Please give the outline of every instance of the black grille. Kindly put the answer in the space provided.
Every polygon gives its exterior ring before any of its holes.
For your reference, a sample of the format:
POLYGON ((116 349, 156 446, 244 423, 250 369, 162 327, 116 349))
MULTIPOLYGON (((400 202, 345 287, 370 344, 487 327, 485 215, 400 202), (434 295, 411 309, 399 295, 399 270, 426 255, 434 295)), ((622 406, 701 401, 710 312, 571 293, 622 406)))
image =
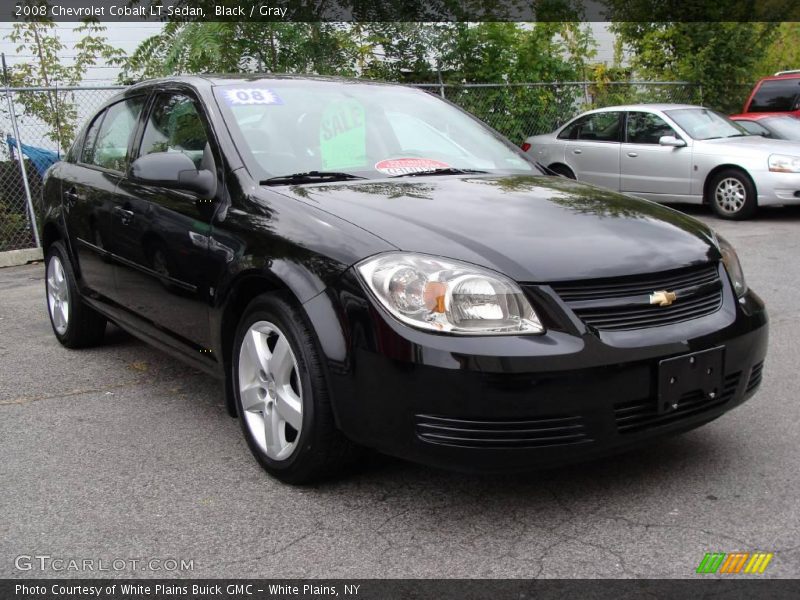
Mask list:
POLYGON ((628 330, 662 326, 694 319, 714 313, 722 306, 722 288, 716 263, 657 274, 554 284, 553 289, 587 325, 599 330, 628 330), (695 288, 693 294, 682 298, 680 294, 677 300, 669 306, 652 305, 648 303, 650 294, 656 291, 669 291, 695 288))
POLYGON ((657 410, 657 401, 652 398, 619 404, 614 406, 617 428, 620 434, 632 433, 677 422, 686 418, 697 415, 721 406, 731 400, 735 394, 740 379, 741 371, 725 376, 723 383, 723 389, 721 394, 715 398, 710 398, 700 391, 689 392, 683 395, 678 403, 678 408, 668 413, 659 414, 657 410))
POLYGON ((586 433, 583 418, 579 416, 557 417, 542 417, 508 420, 483 420, 457 419, 426 415, 417 415, 416 431, 418 438, 425 442, 458 447, 485 448, 524 448, 547 447, 587 443, 593 441, 586 433))
POLYGON ((746 388, 746 393, 749 393, 755 390, 760 384, 762 380, 763 368, 763 361, 753 366, 751 370, 748 382, 746 388))

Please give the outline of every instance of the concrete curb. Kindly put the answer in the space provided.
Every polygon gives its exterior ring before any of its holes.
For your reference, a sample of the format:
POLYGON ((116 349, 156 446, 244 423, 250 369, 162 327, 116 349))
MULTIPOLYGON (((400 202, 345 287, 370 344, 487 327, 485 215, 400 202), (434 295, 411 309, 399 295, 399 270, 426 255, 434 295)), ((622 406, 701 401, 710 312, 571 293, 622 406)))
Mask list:
POLYGON ((30 249, 13 250, 4 252, 0 252, 0 268, 23 265, 35 261, 42 260, 43 258, 42 250, 39 248, 32 248, 30 249))

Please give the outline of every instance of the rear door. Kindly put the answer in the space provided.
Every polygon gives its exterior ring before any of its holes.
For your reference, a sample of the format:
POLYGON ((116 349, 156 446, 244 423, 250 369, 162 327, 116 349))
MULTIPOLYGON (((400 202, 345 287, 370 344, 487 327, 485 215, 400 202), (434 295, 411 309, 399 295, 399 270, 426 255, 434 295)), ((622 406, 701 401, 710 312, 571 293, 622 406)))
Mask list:
POLYGON ((578 180, 602 186, 618 192, 620 188, 620 147, 623 112, 609 111, 589 114, 579 119, 570 126, 569 130, 561 133, 569 138, 565 154, 565 161, 575 174, 578 180))
MULTIPOLYGON (((206 349, 209 345, 208 305, 211 287, 209 278, 214 271, 208 263, 211 222, 216 204, 213 200, 205 200, 190 192, 158 186, 125 178, 118 186, 120 213, 114 218, 113 229, 119 244, 119 257, 116 275, 119 293, 130 311, 195 346, 206 349)), ((222 165, 216 145, 209 134, 210 127, 200 102, 190 90, 180 91, 161 91, 154 95, 147 110, 140 142, 135 152, 136 158, 155 152, 181 152, 189 156, 197 167, 210 168, 219 174, 215 165, 222 165)), ((216 188, 222 190, 221 181, 216 188)))
POLYGON ((82 148, 78 151, 74 163, 65 163, 62 170, 62 195, 69 241, 80 275, 80 284, 84 293, 110 298, 115 298, 114 272, 112 265, 114 250, 114 240, 111 232, 113 211, 116 205, 116 188, 126 167, 134 130, 145 100, 145 96, 135 96, 111 105, 102 111, 93 119, 86 132, 82 148))
POLYGON ((683 139, 666 121, 656 114, 643 111, 632 111, 627 113, 625 137, 621 154, 621 191, 644 194, 649 198, 653 196, 679 196, 688 195, 690 191, 691 165, 692 149, 688 146, 681 147, 661 146, 658 141, 664 136, 673 136, 679 139, 683 139))

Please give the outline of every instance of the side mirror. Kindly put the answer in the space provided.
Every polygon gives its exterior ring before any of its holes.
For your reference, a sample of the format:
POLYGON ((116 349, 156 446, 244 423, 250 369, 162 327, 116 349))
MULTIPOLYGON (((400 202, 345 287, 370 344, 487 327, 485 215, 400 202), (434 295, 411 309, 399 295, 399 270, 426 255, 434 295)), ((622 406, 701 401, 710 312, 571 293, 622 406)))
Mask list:
POLYGON ((668 146, 677 148, 680 147, 684 147, 687 145, 684 140, 671 135, 666 136, 659 137, 659 144, 663 146, 668 146))
POLYGON ((201 198, 208 199, 213 198, 216 192, 216 175, 209 169, 197 169, 193 161, 186 155, 180 152, 159 152, 149 154, 136 159, 131 166, 131 173, 133 178, 143 182, 197 193, 201 198))

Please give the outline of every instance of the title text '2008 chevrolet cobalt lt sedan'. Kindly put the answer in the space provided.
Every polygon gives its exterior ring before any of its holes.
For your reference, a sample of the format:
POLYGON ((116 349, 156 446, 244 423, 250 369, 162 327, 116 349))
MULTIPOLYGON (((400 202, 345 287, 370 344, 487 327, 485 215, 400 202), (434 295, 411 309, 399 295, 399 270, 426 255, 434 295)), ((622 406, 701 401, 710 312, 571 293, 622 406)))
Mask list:
POLYGON ((506 140, 460 110, 425 92, 396 86, 326 79, 196 77, 150 81, 130 87, 107 103, 84 127, 65 160, 51 168, 45 181, 42 238, 46 246, 46 293, 54 334, 67 347, 100 343, 107 320, 225 381, 229 412, 239 417, 250 450, 267 471, 288 482, 305 482, 330 474, 366 447, 429 464, 464 469, 521 469, 563 463, 626 449, 661 435, 695 428, 743 402, 758 386, 767 343, 767 316, 762 302, 747 286, 733 248, 701 223, 658 205, 544 173, 506 140))

